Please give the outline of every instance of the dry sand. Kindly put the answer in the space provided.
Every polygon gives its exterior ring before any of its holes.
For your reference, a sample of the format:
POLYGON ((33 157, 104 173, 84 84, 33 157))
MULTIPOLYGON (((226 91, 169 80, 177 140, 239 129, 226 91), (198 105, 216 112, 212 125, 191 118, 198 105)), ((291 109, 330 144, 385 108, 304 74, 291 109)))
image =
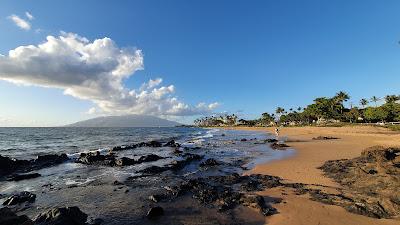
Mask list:
MULTIPOLYGON (((255 173, 279 176, 289 182, 295 182, 324 185, 332 187, 339 187, 340 185, 323 175, 321 171, 317 167, 321 166, 325 161, 346 158, 353 158, 359 156, 362 151, 368 147, 377 145, 388 146, 400 146, 400 133, 383 128, 367 126, 349 126, 347 127, 299 127, 281 128, 281 138, 287 138, 287 144, 296 149, 296 154, 292 157, 256 166, 250 173, 255 173), (313 140, 311 139, 318 136, 333 136, 341 139, 333 140, 313 140)), ((267 218, 265 223, 273 225, 336 225, 340 224, 353 225, 361 225, 400 224, 400 218, 392 219, 376 219, 347 212, 342 208, 338 206, 327 205, 317 202, 309 200, 307 195, 296 195, 289 189, 277 188, 260 192, 262 194, 283 199, 283 203, 273 205, 278 209, 279 214, 267 218)), ((231 129, 256 130, 269 132, 273 132, 274 128, 254 128, 236 127, 231 129)))

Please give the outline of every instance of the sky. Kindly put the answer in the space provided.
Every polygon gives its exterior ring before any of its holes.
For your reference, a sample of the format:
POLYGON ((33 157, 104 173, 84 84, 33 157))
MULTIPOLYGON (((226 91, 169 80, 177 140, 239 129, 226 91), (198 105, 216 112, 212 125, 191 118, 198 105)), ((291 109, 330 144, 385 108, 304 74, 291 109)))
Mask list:
POLYGON ((400 94, 400 1, 356 0, 352 1, 306 0, 259 1, 219 0, 192 1, 184 0, 99 1, 1 0, 0 5, 0 126, 57 126, 103 115, 146 114, 159 116, 182 122, 189 123, 196 117, 216 113, 236 113, 245 118, 255 118, 264 112, 274 112, 276 107, 295 108, 309 104, 318 96, 332 96, 339 91, 346 91, 351 97, 350 103, 357 104, 361 98, 391 94, 400 94))

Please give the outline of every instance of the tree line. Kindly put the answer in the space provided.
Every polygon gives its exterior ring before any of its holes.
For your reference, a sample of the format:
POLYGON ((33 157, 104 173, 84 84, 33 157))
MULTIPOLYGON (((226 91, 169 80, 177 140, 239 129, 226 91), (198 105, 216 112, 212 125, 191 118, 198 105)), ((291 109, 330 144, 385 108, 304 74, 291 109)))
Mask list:
POLYGON ((282 107, 277 107, 274 113, 265 112, 259 118, 252 120, 239 119, 236 115, 213 116, 200 118, 194 121, 197 126, 231 126, 236 125, 255 126, 292 125, 304 125, 330 123, 346 122, 351 123, 361 123, 396 122, 400 121, 400 95, 387 95, 382 98, 375 96, 368 98, 363 98, 359 100, 359 104, 356 106, 351 103, 346 107, 344 104, 350 100, 350 95, 343 91, 341 91, 332 97, 319 97, 313 100, 313 102, 305 107, 290 108, 287 110, 282 107))

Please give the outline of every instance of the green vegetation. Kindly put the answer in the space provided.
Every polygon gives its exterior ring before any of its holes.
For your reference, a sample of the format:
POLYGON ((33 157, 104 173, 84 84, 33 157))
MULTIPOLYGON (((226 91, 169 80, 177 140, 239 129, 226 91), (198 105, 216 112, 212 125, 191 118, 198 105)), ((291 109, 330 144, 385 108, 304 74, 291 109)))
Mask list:
MULTIPOLYGON (((332 97, 321 97, 314 99, 313 103, 303 108, 298 106, 295 110, 291 108, 287 111, 282 107, 277 107, 274 115, 267 112, 262 114, 260 118, 252 120, 239 119, 235 114, 229 115, 205 117, 196 120, 195 124, 199 126, 269 126, 282 125, 291 126, 314 125, 322 125, 339 126, 350 123, 377 123, 384 124, 388 122, 400 122, 400 95, 387 95, 382 99, 376 96, 372 96, 369 100, 366 97, 359 100, 360 107, 353 106, 352 104, 344 104, 350 100, 350 96, 345 92, 341 91, 332 97), (384 103, 379 104, 383 99, 384 103), (373 102, 373 107, 369 104, 373 102)), ((390 129, 399 129, 397 125, 391 124, 390 129)))

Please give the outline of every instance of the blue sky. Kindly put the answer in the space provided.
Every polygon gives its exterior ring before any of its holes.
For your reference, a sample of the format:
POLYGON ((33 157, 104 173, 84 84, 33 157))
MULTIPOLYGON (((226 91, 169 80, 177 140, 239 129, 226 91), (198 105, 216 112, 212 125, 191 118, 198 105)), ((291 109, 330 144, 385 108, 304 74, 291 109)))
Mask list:
MULTIPOLYGON (((337 91, 344 90, 350 94, 355 104, 360 98, 374 95, 399 94, 400 75, 400 24, 400 1, 330 1, 326 0, 312 1, 172 1, 40 1, 13 1, 0 2, 0 54, 7 56, 9 50, 22 46, 44 44, 48 35, 59 37, 61 31, 70 32, 86 38, 89 42, 106 37, 110 38, 119 48, 134 47, 143 51, 144 69, 140 69, 123 81, 124 87, 138 90, 143 83, 159 77, 163 79, 162 86, 174 85, 172 96, 190 108, 177 114, 161 112, 154 113, 183 121, 189 121, 198 114, 217 112, 240 112, 244 117, 252 118, 266 111, 273 112, 277 106, 296 108, 310 103, 315 97, 334 95, 337 91), (16 26, 9 17, 14 14, 30 23, 31 27, 28 31, 16 26), (29 21, 24 12, 30 12, 35 18, 29 21), (205 102, 207 107, 200 109, 196 105, 205 102), (218 101, 218 107, 207 106, 218 101)), ((0 79, 0 118, 16 125, 59 125, 100 115, 102 108, 90 99, 63 94, 65 88, 46 88, 34 82, 31 86, 19 85, 0 79), (95 108, 100 114, 86 114, 89 108, 95 108)), ((143 113, 152 113, 151 109, 146 109, 143 113)), ((128 106, 125 110, 136 111, 128 106)))

